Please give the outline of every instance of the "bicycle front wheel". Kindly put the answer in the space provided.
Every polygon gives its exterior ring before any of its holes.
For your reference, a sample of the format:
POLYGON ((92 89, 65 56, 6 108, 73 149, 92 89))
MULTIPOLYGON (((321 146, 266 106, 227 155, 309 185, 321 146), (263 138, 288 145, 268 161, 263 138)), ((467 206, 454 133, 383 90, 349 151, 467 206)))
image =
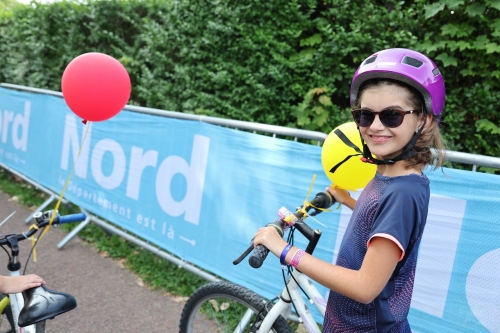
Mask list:
MULTIPOLYGON (((260 296, 254 292, 242 286, 226 282, 213 282, 199 288, 190 296, 183 309, 180 322, 180 333, 205 333, 250 332, 257 332, 261 322, 267 313, 271 304, 265 307, 267 302, 260 296)), ((271 332, 280 333, 292 333, 291 329, 281 315, 274 323, 271 332)))
MULTIPOLYGON (((4 309, 0 317, 0 333, 15 333, 14 321, 10 304, 8 304, 4 309)), ((4 299, 5 297, 9 297, 0 293, 0 301, 4 299)))

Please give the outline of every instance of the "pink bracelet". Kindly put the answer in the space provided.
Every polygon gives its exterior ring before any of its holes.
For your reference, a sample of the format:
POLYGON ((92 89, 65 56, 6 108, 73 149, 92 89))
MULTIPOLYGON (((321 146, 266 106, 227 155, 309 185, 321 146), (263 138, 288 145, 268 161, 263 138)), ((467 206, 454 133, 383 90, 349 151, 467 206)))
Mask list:
POLYGON ((295 268, 298 268, 298 266, 302 258, 304 257, 305 253, 303 250, 299 249, 294 253, 294 254, 291 259, 289 264, 295 268))

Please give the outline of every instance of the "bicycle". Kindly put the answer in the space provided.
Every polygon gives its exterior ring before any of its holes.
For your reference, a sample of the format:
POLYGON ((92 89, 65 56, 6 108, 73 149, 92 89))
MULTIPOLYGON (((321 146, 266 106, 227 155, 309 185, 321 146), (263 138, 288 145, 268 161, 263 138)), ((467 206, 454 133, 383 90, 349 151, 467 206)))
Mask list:
MULTIPOLYGON (((324 318, 326 307, 326 302, 314 285, 303 273, 287 265, 289 276, 287 281, 283 268, 283 276, 286 288, 276 297, 269 301, 247 288, 230 282, 212 282, 198 288, 188 299, 182 311, 180 322, 180 333, 217 332, 262 332, 291 333, 293 329, 287 324, 288 319, 303 323, 309 333, 321 333, 320 329, 308 307, 301 291, 318 310, 324 318)), ((297 230, 305 236, 309 242, 305 251, 312 255, 322 233, 320 230, 313 230, 304 221, 307 216, 314 216, 335 203, 334 198, 326 192, 319 192, 311 203, 307 202, 293 213, 282 207, 279 212, 280 218, 269 224, 275 227, 283 238, 284 230, 289 229, 288 243, 293 244, 294 230, 297 230), (311 214, 307 214, 312 208, 316 209, 311 214)), ((255 268, 260 268, 269 251, 264 246, 258 245, 249 259, 250 265, 255 268)), ((233 264, 238 265, 253 249, 253 242, 233 264)))
MULTIPOLYGON (((77 305, 75 299, 72 295, 62 292, 51 290, 44 285, 26 290, 20 293, 6 295, 0 294, 0 323, 6 320, 9 329, 2 328, 1 333, 45 333, 45 324, 47 320, 74 309, 77 305)), ((43 212, 38 212, 33 217, 35 223, 28 231, 18 234, 12 234, 2 235, 0 239, 0 245, 7 253, 9 257, 8 268, 10 276, 19 276, 21 271, 21 264, 18 260, 20 250, 18 242, 23 240, 30 239, 40 229, 44 230, 50 223, 52 218, 52 225, 56 227, 64 223, 79 222, 86 219, 86 215, 82 213, 61 216, 56 212, 54 217, 54 210, 43 212), (4 248, 4 245, 10 248, 11 254, 4 248)))

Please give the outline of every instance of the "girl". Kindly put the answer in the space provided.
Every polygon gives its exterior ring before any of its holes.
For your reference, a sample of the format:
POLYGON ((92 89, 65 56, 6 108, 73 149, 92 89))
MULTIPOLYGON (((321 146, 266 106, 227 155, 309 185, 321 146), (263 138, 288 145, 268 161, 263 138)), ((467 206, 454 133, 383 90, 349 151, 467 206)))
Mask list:
POLYGON ((406 49, 387 49, 368 57, 355 72, 351 85, 351 101, 353 117, 358 126, 363 144, 363 161, 377 165, 376 175, 363 190, 357 202, 345 190, 330 188, 326 189, 340 203, 354 210, 341 245, 336 265, 318 259, 295 247, 290 248, 273 227, 261 228, 255 236, 254 245, 263 244, 273 253, 330 290, 323 328, 324 332, 411 332, 407 317, 411 300, 419 245, 426 221, 430 194, 428 178, 423 174, 423 169, 434 160, 430 148, 435 148, 439 155, 435 167, 442 165, 444 146, 438 126, 445 100, 445 90, 443 78, 435 64, 426 56, 418 52, 406 49))

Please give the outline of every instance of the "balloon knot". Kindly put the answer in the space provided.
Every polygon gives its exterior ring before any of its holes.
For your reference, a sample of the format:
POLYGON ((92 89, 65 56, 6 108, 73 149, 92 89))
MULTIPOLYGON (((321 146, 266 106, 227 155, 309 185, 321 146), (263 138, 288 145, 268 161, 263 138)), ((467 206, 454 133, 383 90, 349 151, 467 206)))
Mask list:
POLYGON ((82 120, 82 123, 86 125, 87 121, 88 120, 82 120))

